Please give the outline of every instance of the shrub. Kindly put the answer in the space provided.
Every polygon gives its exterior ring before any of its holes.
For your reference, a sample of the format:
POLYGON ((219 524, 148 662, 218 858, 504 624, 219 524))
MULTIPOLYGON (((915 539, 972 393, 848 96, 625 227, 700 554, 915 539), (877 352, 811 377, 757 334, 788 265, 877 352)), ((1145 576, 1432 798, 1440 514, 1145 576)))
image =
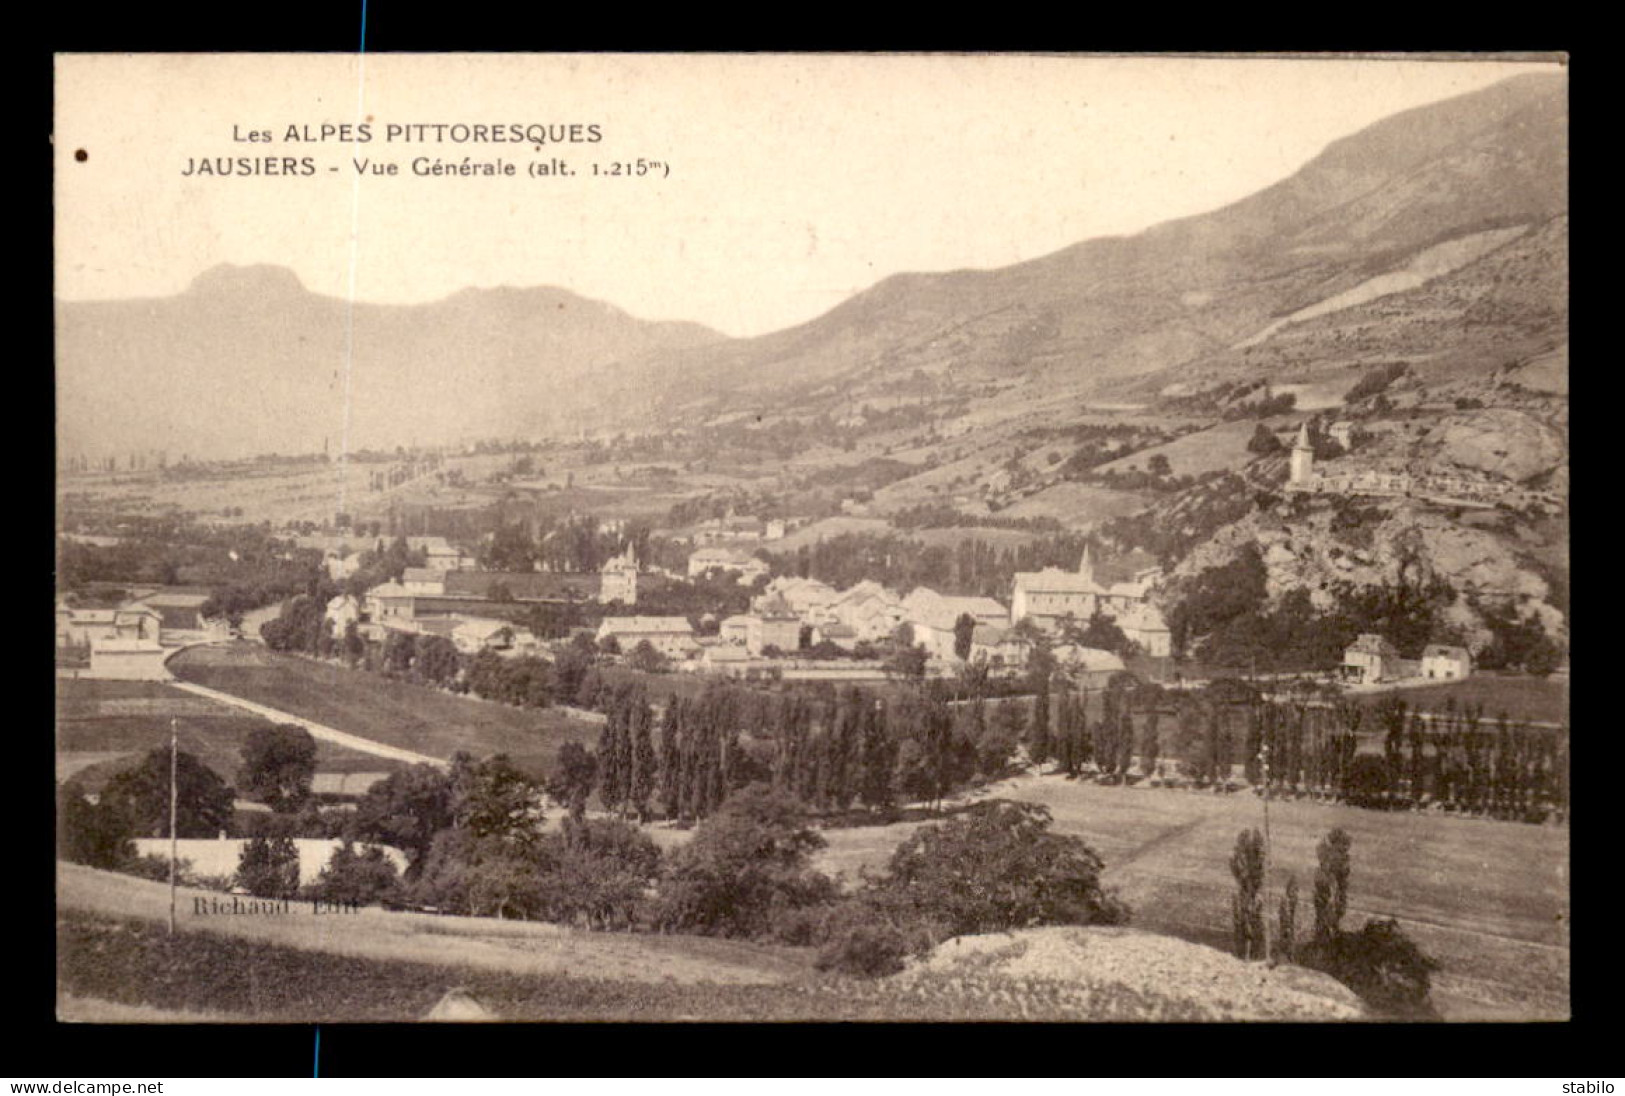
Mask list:
POLYGON ((1431 976, 1440 966, 1403 933, 1394 919, 1370 919, 1359 933, 1339 931, 1315 940, 1301 952, 1301 964, 1333 976, 1360 996, 1363 1001, 1385 1016, 1409 1019, 1438 1019, 1438 1015, 1430 1000, 1431 976))
POLYGON ((372 846, 357 850, 351 842, 346 841, 336 849, 313 887, 313 896, 326 901, 373 904, 395 896, 399 886, 399 876, 394 864, 380 847, 372 846))
POLYGON ((297 848, 291 838, 259 835, 250 839, 243 847, 235 883, 254 896, 277 899, 293 898, 299 890, 299 858, 297 848))

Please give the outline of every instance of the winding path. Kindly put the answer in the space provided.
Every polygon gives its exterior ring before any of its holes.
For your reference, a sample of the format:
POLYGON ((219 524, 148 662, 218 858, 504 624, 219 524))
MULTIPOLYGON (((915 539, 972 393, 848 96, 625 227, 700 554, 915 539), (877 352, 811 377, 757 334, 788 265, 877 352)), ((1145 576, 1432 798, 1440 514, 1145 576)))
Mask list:
POLYGON ((210 700, 235 707, 279 723, 289 723, 305 728, 315 738, 371 755, 412 764, 428 764, 444 770, 450 768, 447 761, 349 734, 299 716, 194 683, 177 680, 171 686, 210 700))

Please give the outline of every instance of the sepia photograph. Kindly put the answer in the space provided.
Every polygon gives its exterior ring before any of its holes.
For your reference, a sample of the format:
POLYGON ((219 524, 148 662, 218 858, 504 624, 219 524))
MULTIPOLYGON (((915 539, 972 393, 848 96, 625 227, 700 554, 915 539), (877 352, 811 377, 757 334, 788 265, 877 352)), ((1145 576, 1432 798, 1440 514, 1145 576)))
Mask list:
POLYGON ((82 1024, 909 1021, 1442 1023, 1570 1020, 1568 62, 1564 55, 488 54, 483 53, 60 53, 53 58, 56 1018, 82 1024))

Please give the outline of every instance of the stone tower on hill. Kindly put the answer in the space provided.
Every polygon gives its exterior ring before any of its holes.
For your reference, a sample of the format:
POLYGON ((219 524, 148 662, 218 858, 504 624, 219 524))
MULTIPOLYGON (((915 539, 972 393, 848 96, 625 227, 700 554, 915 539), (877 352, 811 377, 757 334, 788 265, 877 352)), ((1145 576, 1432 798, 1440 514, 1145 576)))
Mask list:
POLYGON ((1308 482, 1313 473, 1314 451, 1308 432, 1308 421, 1301 426, 1290 455, 1290 483, 1301 484, 1308 482))

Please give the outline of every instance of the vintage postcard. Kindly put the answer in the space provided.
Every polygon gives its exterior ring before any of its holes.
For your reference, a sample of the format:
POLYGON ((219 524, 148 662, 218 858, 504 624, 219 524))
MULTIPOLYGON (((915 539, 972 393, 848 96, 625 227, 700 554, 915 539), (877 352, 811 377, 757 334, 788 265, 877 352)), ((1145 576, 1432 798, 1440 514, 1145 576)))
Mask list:
POLYGON ((1560 56, 359 55, 59 55, 55 62, 57 1016, 125 1023, 636 1020, 1548 1020, 1569 1018, 1568 85, 1560 56))

